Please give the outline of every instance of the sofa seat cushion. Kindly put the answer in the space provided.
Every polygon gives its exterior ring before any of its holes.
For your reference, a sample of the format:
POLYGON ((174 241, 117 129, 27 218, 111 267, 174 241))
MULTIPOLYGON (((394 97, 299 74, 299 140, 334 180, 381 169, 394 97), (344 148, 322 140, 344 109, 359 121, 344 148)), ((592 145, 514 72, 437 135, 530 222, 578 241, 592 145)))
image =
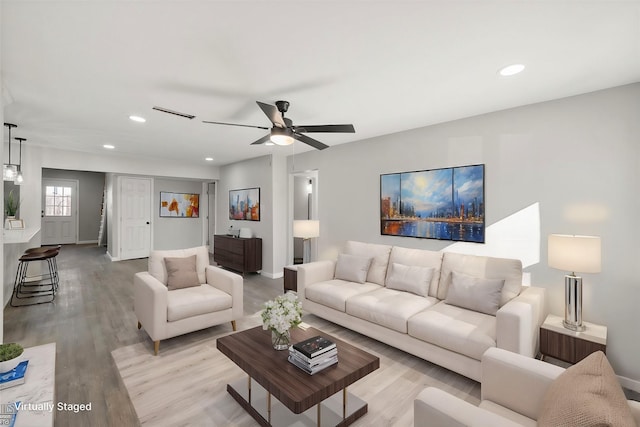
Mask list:
POLYGON ((197 287, 192 287, 174 290, 168 292, 167 301, 167 320, 171 322, 195 316, 232 308, 232 296, 208 284, 203 284, 197 287))
POLYGON ((437 298, 419 296, 412 293, 385 288, 353 296, 346 301, 346 312, 351 315, 397 331, 403 333, 407 333, 407 323, 409 318, 433 305, 437 303, 437 298))
POLYGON ((305 298, 312 301, 345 313, 347 299, 359 294, 370 292, 381 288, 381 286, 373 283, 366 282, 362 284, 338 279, 334 279, 328 281, 320 282, 309 285, 305 287, 305 298))
POLYGON ((488 348, 496 346, 496 317, 447 304, 442 301, 430 308, 411 317, 408 322, 408 334, 416 338, 464 355, 479 360, 488 348))

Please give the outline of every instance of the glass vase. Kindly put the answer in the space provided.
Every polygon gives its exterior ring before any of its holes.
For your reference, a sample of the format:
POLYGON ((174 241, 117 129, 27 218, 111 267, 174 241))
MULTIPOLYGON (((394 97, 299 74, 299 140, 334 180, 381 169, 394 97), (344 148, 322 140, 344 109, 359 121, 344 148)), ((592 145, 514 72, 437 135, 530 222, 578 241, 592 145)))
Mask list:
POLYGON ((286 350, 289 348, 291 341, 290 330, 285 331, 284 333, 280 333, 272 329, 272 345, 275 350, 286 350))

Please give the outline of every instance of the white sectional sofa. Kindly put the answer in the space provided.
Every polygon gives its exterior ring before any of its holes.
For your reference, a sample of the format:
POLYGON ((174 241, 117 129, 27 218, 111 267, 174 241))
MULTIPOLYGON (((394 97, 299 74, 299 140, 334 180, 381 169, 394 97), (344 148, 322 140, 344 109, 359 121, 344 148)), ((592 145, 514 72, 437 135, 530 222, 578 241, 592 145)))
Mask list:
POLYGON ((304 310, 478 381, 481 375, 480 359, 486 350, 495 346, 534 358, 538 348, 538 329, 545 316, 543 288, 522 286, 522 266, 519 260, 475 256, 348 241, 336 260, 320 261, 299 265, 297 276, 298 295, 304 310))

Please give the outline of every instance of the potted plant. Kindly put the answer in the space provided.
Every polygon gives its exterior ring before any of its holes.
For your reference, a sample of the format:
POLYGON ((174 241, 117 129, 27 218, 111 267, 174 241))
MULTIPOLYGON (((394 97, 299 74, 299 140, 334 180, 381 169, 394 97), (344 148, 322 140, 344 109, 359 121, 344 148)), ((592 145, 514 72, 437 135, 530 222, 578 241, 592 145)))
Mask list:
POLYGON ((24 350, 22 346, 16 343, 7 343, 5 344, 0 344, 0 373, 5 373, 10 371, 17 367, 20 362, 22 362, 23 357, 22 356, 24 350))
POLYGON ((20 205, 20 204, 19 200, 17 200, 14 194, 14 190, 11 190, 8 195, 6 200, 5 201, 5 213, 7 217, 11 217, 15 218, 18 209, 20 205))

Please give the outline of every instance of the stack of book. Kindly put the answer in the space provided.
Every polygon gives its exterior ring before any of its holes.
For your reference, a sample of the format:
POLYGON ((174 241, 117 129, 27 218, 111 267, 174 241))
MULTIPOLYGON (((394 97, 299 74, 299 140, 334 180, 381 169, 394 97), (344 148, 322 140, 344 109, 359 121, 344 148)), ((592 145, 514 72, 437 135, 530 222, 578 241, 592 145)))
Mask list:
POLYGON ((337 348, 335 343, 320 336, 317 336, 295 344, 289 348, 289 355, 288 360, 294 365, 311 375, 321 371, 326 368, 335 364, 338 362, 337 348))
POLYGON ((17 385, 24 384, 25 380, 25 375, 29 361, 26 360, 19 363, 16 368, 4 373, 0 373, 0 390, 17 385))

